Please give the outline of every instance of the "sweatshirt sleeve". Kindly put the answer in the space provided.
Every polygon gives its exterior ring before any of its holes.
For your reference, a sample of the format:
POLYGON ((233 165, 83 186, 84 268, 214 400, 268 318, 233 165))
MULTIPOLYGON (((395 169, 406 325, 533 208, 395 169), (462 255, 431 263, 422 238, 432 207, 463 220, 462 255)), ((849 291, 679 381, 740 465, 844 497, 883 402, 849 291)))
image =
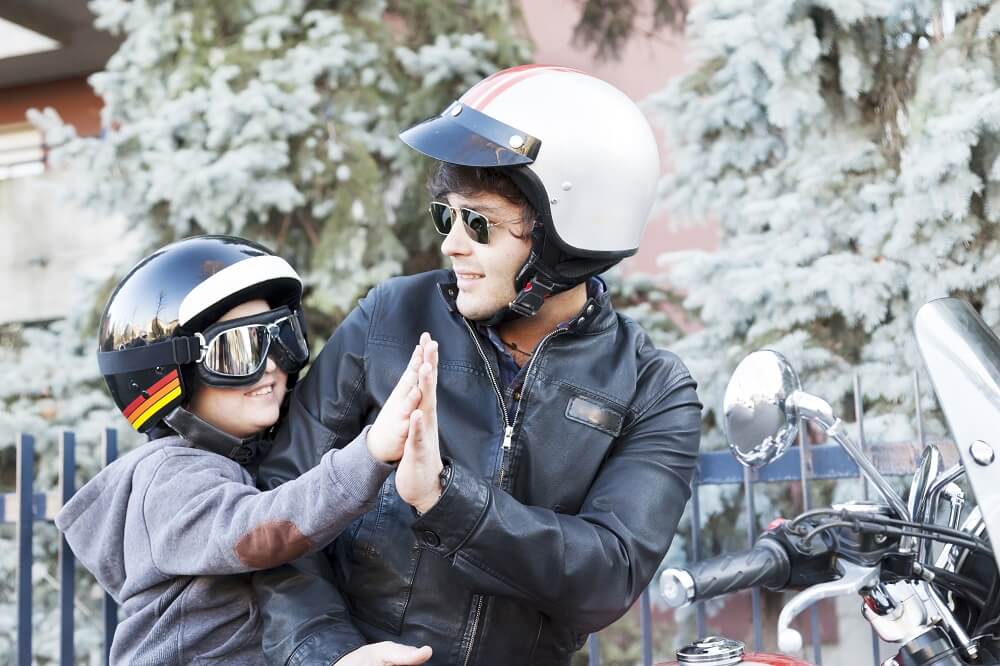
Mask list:
POLYGON ((369 510, 392 466, 375 461, 367 451, 367 429, 346 447, 327 452, 313 469, 271 491, 263 492, 254 487, 248 474, 241 467, 214 454, 194 449, 174 449, 149 459, 151 470, 140 499, 153 564, 163 575, 216 575, 233 574, 274 567, 298 558, 330 543, 353 519, 369 510))

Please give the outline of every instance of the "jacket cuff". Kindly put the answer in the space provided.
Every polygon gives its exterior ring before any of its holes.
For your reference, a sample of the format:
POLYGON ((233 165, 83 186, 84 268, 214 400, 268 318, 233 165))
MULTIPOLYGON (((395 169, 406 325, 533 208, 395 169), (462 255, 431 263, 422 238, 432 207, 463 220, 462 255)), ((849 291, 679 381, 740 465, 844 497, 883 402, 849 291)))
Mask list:
POLYGON ((490 502, 492 493, 491 486, 462 466, 452 463, 452 472, 450 480, 436 504, 426 513, 417 518, 412 527, 421 546, 437 552, 445 557, 449 557, 461 547, 481 521, 490 502))
POLYGON ((366 504, 374 499, 394 466, 380 461, 372 457, 367 446, 367 437, 370 426, 366 426, 354 440, 341 449, 333 449, 326 454, 324 461, 333 480, 354 497, 366 504))

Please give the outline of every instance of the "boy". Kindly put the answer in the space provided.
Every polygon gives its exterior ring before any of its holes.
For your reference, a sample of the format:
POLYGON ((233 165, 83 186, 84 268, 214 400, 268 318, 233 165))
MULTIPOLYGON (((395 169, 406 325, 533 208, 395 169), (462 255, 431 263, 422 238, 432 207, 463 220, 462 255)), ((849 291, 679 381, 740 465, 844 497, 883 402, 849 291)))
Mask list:
MULTIPOLYGON (((309 358, 301 302, 302 282, 291 266, 259 245, 237 238, 210 236, 182 240, 142 260, 114 290, 102 318, 98 359, 113 396, 129 423, 152 440, 105 468, 67 503, 55 520, 78 557, 125 612, 111 647, 111 663, 146 664, 263 664, 259 615, 246 573, 290 561, 329 543, 358 515, 372 508, 380 486, 401 456, 411 414, 417 406, 430 366, 423 363, 436 344, 417 345, 385 411, 348 446, 323 456, 318 465, 295 482, 270 493, 256 490, 250 471, 269 431, 280 419, 286 393, 309 358)), ((366 646, 372 659, 402 664, 423 664, 432 651, 389 643, 366 646)))

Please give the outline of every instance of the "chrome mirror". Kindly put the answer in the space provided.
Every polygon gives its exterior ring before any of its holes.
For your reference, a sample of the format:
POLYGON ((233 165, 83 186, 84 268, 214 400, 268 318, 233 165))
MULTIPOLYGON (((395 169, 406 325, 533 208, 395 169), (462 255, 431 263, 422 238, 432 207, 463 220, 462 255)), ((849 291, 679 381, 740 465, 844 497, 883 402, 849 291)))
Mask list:
POLYGON ((745 466, 760 467, 781 456, 794 441, 798 432, 799 410, 788 398, 801 387, 797 372, 780 353, 770 350, 761 350, 752 353, 741 361, 730 378, 724 397, 724 426, 730 449, 738 460, 745 466))

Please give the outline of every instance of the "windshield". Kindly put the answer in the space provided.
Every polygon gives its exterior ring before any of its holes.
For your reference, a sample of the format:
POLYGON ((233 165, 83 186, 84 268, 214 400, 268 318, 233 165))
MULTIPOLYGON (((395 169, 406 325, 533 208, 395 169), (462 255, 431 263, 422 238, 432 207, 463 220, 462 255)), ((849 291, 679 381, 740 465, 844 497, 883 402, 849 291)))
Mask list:
POLYGON ((992 543, 1000 543, 1000 448, 1000 341, 971 305, 960 300, 948 298, 931 301, 919 309, 914 320, 914 331, 919 348, 960 455, 992 543))

